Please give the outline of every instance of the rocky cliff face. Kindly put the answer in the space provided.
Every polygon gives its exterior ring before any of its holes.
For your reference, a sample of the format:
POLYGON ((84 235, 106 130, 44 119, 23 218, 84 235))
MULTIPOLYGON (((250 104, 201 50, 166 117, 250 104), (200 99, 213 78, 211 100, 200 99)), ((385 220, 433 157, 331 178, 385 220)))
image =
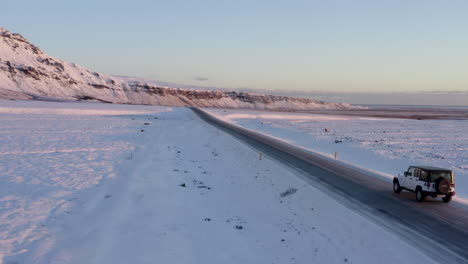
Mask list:
POLYGON ((304 98, 294 98, 282 96, 262 95, 242 92, 208 91, 170 88, 134 81, 127 81, 111 77, 94 72, 74 64, 50 57, 19 34, 10 32, 4 28, 0 28, 0 98, 11 99, 42 99, 65 100, 91 100, 112 103, 162 105, 173 106, 186 106, 263 109, 276 110, 299 110, 348 108, 352 106, 346 104, 326 103, 304 98))

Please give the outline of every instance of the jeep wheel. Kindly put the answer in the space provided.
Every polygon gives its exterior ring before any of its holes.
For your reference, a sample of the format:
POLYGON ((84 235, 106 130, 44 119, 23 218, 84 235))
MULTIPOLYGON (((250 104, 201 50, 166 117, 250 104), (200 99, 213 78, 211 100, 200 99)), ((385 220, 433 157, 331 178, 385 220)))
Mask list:
POLYGON ((402 189, 400 185, 398 180, 395 180, 393 184, 393 191, 396 193, 400 193, 402 189))
POLYGON ((417 187, 415 194, 416 192, 416 199, 418 202, 422 202, 424 200, 425 196, 421 188, 422 187, 417 187))
POLYGON ((447 194, 446 196, 442 198, 443 202, 445 203, 449 203, 450 202, 452 198, 452 194, 447 194))
POLYGON ((449 183, 447 179, 443 178, 440 178, 436 180, 436 182, 435 187, 437 192, 440 193, 444 194, 448 194, 448 193, 450 189, 449 183))

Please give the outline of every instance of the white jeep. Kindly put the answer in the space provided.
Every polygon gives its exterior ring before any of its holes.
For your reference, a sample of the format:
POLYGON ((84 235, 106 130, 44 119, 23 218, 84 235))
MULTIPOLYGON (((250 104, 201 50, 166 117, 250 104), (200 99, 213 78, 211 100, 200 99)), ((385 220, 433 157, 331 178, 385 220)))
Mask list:
POLYGON ((403 176, 399 174, 398 177, 393 178, 393 189, 395 193, 399 193, 404 189, 410 191, 415 192, 416 196, 416 200, 420 202, 424 200, 424 198, 428 196, 437 197, 441 197, 444 202, 446 203, 450 202, 453 196, 455 196, 455 191, 454 176, 451 170, 442 168, 427 166, 410 166, 403 176))

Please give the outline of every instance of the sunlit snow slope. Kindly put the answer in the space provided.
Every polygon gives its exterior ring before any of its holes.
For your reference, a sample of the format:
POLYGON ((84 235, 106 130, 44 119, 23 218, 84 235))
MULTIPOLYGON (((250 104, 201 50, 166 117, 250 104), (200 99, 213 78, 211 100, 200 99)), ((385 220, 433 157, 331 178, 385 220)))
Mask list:
POLYGON ((340 109, 353 107, 347 104, 328 103, 304 98, 295 98, 282 96, 264 95, 231 91, 209 91, 171 88, 143 82, 127 80, 123 78, 112 77, 88 70, 75 64, 66 62, 49 56, 22 36, 16 33, 11 33, 4 28, 0 28, 0 98, 10 99, 89 100, 114 103, 159 105, 170 106, 188 106, 261 109, 281 110, 340 109))

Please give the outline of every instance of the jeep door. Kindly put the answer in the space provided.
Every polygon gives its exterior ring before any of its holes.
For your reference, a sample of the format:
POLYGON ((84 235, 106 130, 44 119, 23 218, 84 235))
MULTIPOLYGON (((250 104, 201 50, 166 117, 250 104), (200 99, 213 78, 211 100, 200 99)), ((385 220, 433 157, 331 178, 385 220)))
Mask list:
POLYGON ((408 177, 409 185, 408 183, 408 188, 412 190, 415 190, 419 182, 420 170, 421 169, 415 168, 413 174, 408 177))
POLYGON ((402 183, 405 188, 410 189, 412 190, 410 176, 411 178, 414 173, 415 168, 411 167, 410 167, 407 172, 406 172, 404 177, 403 179, 403 183, 402 183))

